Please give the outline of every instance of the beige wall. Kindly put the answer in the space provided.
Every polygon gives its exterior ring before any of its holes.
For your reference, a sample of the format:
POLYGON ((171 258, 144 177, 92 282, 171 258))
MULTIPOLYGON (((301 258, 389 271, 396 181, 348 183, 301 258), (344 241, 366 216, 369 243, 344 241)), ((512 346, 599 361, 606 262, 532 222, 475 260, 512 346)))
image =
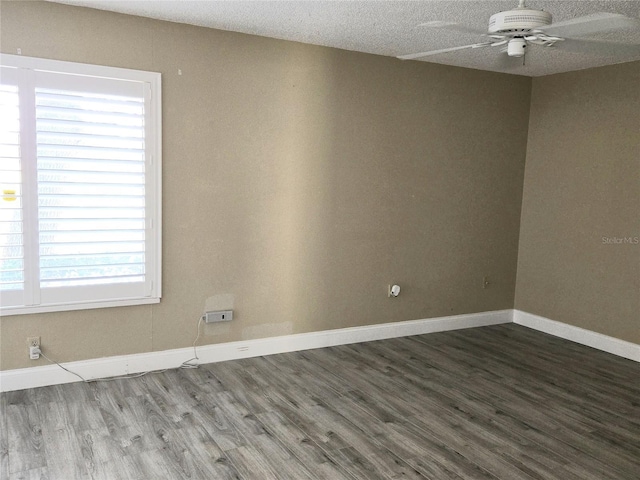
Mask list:
POLYGON ((640 244, 636 243, 640 235, 640 62, 630 63, 534 79, 524 188, 515 308, 632 342, 640 343, 640 244), (630 238, 631 243, 615 243, 616 239, 630 238))
POLYGON ((1 2, 1 50, 10 54, 21 48, 23 55, 157 71, 163 74, 164 197, 163 202, 163 299, 159 305, 6 317, 1 320, 1 369, 45 364, 27 360, 26 336, 41 335, 43 347, 55 359, 66 361, 190 346, 195 336, 197 320, 206 308, 235 308, 233 323, 205 327, 201 344, 509 308, 513 307, 531 79, 387 58, 39 2, 1 2), (401 297, 388 300, 385 289, 391 281, 403 286, 401 297), (491 275, 491 288, 482 289, 483 275, 491 275))

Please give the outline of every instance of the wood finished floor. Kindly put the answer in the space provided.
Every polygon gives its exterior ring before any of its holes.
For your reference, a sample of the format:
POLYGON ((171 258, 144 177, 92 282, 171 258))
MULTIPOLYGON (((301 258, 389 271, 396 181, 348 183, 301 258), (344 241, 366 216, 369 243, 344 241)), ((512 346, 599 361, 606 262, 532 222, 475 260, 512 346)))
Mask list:
POLYGON ((76 383, 1 394, 1 479, 259 479, 434 479, 489 479, 640 480, 640 364, 514 325, 502 325, 299 352, 207 365, 195 370, 175 370, 139 378, 100 383, 76 383))

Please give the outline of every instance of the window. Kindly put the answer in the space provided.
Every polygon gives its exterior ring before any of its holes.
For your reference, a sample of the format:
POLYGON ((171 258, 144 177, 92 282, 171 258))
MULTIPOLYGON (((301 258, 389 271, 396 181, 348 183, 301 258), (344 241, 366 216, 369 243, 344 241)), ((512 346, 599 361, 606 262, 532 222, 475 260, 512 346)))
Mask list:
POLYGON ((156 303, 160 300, 161 256, 161 135, 160 74, 156 73, 0 54, 0 312, 4 315, 150 303, 156 303))

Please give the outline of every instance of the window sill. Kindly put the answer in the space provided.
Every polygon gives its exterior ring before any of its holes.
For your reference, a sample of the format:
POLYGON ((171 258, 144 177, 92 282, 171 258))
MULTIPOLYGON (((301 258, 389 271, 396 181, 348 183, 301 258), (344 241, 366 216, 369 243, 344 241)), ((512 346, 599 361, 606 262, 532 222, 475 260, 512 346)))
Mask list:
POLYGON ((6 307, 0 309, 0 317, 28 314, 47 313, 64 311, 83 310, 116 307, 141 305, 156 304, 160 302, 160 298, 154 298, 146 297, 144 298, 131 298, 127 299, 81 303, 65 304, 52 304, 36 306, 6 307))

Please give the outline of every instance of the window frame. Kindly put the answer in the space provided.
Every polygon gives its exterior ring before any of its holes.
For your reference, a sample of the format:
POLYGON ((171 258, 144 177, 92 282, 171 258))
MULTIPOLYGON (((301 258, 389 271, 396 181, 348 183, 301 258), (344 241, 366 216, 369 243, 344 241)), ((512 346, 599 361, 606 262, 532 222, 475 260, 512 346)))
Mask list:
MULTIPOLYGON (((0 316, 41 313, 160 303, 162 291, 162 141, 161 73, 48 59, 7 54, 0 54, 0 67, 16 68, 18 87, 35 91, 34 83, 24 82, 24 70, 46 73, 67 74, 95 79, 99 83, 106 79, 142 83, 145 90, 145 122, 144 130, 145 178, 145 232, 150 233, 151 238, 145 237, 145 248, 146 264, 152 271, 145 271, 145 289, 144 296, 127 296, 104 299, 72 300, 64 299, 43 304, 4 306, 1 297, 5 295, 11 296, 11 289, 0 294, 0 316)), ((27 249, 39 248, 40 242, 37 228, 30 237, 24 236, 25 254, 25 284, 27 280, 27 268, 38 270, 38 265, 28 265, 27 256, 27 249)), ((34 123, 26 128, 27 142, 35 142, 35 118, 22 118, 24 105, 20 105, 21 114, 20 127, 22 136, 25 124, 34 123)), ((30 205, 22 205, 23 217, 21 222, 37 220, 38 205, 30 205)), ((23 189, 26 182, 36 182, 37 169, 34 162, 37 158, 31 160, 31 165, 21 167, 24 176, 25 171, 33 178, 22 178, 23 189)), ((127 292, 127 283, 113 283, 113 290, 127 292)), ((91 288, 78 286, 69 288, 91 292, 91 288)), ((23 298, 27 298, 25 285, 25 290, 21 290, 23 298)), ((39 272, 34 280, 39 280, 39 272)), ((42 290, 38 284, 37 291, 42 290)))

